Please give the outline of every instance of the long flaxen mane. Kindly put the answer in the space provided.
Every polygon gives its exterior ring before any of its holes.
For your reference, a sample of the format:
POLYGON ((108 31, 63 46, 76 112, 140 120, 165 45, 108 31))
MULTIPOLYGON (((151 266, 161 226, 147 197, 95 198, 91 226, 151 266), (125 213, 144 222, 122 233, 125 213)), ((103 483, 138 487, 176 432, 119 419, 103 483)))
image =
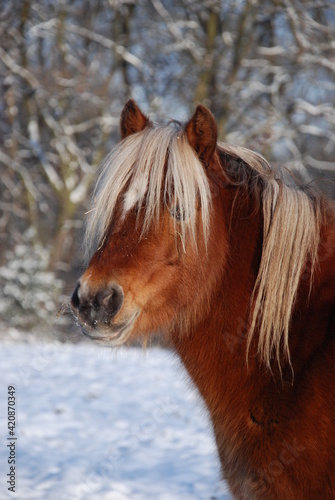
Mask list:
MULTIPOLYGON (((197 207, 201 206, 201 219, 206 242, 210 231, 212 201, 209 178, 201 162, 189 143, 184 128, 172 123, 167 125, 153 128, 149 126, 142 131, 129 136, 116 146, 103 162, 93 197, 93 207, 88 213, 85 237, 87 255, 100 244, 106 234, 117 205, 122 203, 122 217, 135 208, 142 209, 143 220, 141 234, 146 232, 152 224, 159 221, 163 200, 168 209, 183 214, 175 225, 175 231, 181 238, 185 249, 188 235, 196 242, 197 207)), ((258 348, 260 356, 269 368, 274 355, 280 360, 281 351, 290 359, 288 346, 290 321, 302 272, 307 262, 311 264, 311 279, 316 262, 320 236, 321 212, 318 199, 311 196, 304 190, 286 183, 276 175, 266 160, 258 154, 245 148, 219 143, 219 152, 243 161, 244 168, 249 169, 252 175, 262 181, 263 242, 261 261, 251 301, 252 309, 247 344, 247 352, 255 331, 259 332, 258 348)))
POLYGON ((274 171, 262 156, 246 148, 220 143, 220 151, 232 157, 242 159, 244 167, 250 168, 254 177, 261 179, 263 187, 262 192, 263 238, 261 261, 251 300, 253 308, 247 342, 247 353, 256 328, 259 332, 258 351, 260 356, 269 368, 274 354, 280 367, 280 355, 282 351, 290 363, 289 342, 290 322, 301 277, 307 263, 310 267, 309 285, 311 290, 314 271, 317 261, 322 217, 319 197, 292 182, 292 176, 285 168, 280 171, 274 171))

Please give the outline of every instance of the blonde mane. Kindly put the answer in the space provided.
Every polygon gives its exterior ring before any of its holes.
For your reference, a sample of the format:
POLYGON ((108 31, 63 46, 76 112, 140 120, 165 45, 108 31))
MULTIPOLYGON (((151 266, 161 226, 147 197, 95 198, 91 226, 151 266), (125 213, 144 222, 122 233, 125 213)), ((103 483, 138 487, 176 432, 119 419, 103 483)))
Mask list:
MULTIPOLYGON (((85 237, 85 245, 88 253, 97 247, 106 234, 117 204, 121 202, 123 217, 134 208, 144 208, 142 235, 146 232, 152 223, 159 220, 163 200, 170 210, 177 211, 183 215, 178 223, 184 249, 188 235, 196 242, 196 220, 197 207, 201 206, 203 231, 206 242, 209 233, 211 205, 211 192, 206 172, 196 154, 189 144, 184 130, 174 124, 153 128, 149 127, 128 137, 115 147, 103 163, 93 198, 93 207, 89 213, 85 237)), ((319 203, 311 198, 305 191, 287 184, 276 176, 267 161, 260 155, 245 148, 219 143, 219 149, 226 154, 243 161, 245 168, 250 168, 252 173, 262 180, 263 242, 261 261, 251 301, 252 309, 247 345, 248 352, 255 331, 259 332, 258 350, 260 356, 269 368, 274 355, 279 359, 283 351, 289 361, 289 334, 290 322, 301 276, 308 261, 311 266, 311 280, 317 257, 320 235, 321 213, 319 203)))
POLYGON ((204 236, 206 242, 209 230, 211 199, 211 194, 207 176, 198 157, 188 142, 185 132, 173 122, 167 125, 154 128, 148 127, 142 131, 128 137, 115 147, 102 164, 102 168, 93 197, 93 207, 89 214, 85 237, 85 245, 87 254, 102 241, 106 233, 118 202, 122 200, 122 217, 135 208, 140 209, 145 206, 141 231, 142 236, 155 221, 159 221, 162 203, 162 199, 171 212, 183 214, 178 223, 178 229, 184 248, 188 234, 196 243, 196 222, 197 206, 201 206, 202 223, 204 236))
POLYGON ((256 330, 259 332, 258 351, 260 356, 269 368, 274 354, 280 367, 280 356, 282 351, 290 363, 289 342, 289 333, 290 323, 301 277, 307 263, 310 263, 310 275, 306 275, 311 290, 313 275, 317 258, 320 238, 321 212, 319 200, 310 196, 306 191, 294 185, 288 185, 283 170, 276 173, 262 156, 246 148, 220 143, 219 147, 224 153, 243 160, 263 182, 262 199, 263 225, 263 245, 260 265, 251 300, 251 304, 253 308, 247 340, 247 353, 256 330))

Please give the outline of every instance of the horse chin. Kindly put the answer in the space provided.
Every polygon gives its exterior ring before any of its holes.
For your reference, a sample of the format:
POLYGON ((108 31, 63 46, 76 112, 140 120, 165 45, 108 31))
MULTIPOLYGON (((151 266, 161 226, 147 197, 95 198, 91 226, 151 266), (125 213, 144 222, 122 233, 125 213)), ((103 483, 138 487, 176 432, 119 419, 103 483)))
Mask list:
POLYGON ((134 325, 138 316, 141 311, 136 311, 124 321, 120 323, 112 323, 107 328, 105 324, 96 324, 92 326, 88 325, 87 323, 83 323, 80 325, 82 333, 86 336, 95 341, 106 346, 115 347, 125 344, 133 333, 134 325))

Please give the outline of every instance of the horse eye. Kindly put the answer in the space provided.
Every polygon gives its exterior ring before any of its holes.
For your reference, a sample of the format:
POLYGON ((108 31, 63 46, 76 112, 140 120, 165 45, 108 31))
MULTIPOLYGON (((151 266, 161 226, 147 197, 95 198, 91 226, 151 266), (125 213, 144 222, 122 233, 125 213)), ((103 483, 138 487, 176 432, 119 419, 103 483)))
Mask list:
POLYGON ((177 205, 169 210, 172 217, 178 221, 185 220, 185 211, 180 209, 179 205, 177 205))

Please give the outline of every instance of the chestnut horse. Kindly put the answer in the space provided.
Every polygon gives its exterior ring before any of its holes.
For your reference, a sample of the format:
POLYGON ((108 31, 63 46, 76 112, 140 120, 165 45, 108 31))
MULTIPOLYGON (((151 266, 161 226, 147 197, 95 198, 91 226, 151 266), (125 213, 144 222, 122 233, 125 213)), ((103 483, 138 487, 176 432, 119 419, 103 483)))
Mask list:
POLYGON ((187 124, 171 121, 163 126, 155 126, 141 111, 134 101, 126 102, 121 117, 121 141, 105 160, 95 191, 86 229, 86 247, 91 259, 72 296, 71 305, 84 333, 101 344, 115 346, 141 339, 145 341, 155 332, 162 331, 178 354, 209 409, 224 477, 234 497, 240 499, 335 499, 335 210, 331 203, 308 188, 296 185, 292 176, 284 169, 276 171, 259 154, 244 148, 217 142, 217 128, 212 114, 200 104, 187 124))

